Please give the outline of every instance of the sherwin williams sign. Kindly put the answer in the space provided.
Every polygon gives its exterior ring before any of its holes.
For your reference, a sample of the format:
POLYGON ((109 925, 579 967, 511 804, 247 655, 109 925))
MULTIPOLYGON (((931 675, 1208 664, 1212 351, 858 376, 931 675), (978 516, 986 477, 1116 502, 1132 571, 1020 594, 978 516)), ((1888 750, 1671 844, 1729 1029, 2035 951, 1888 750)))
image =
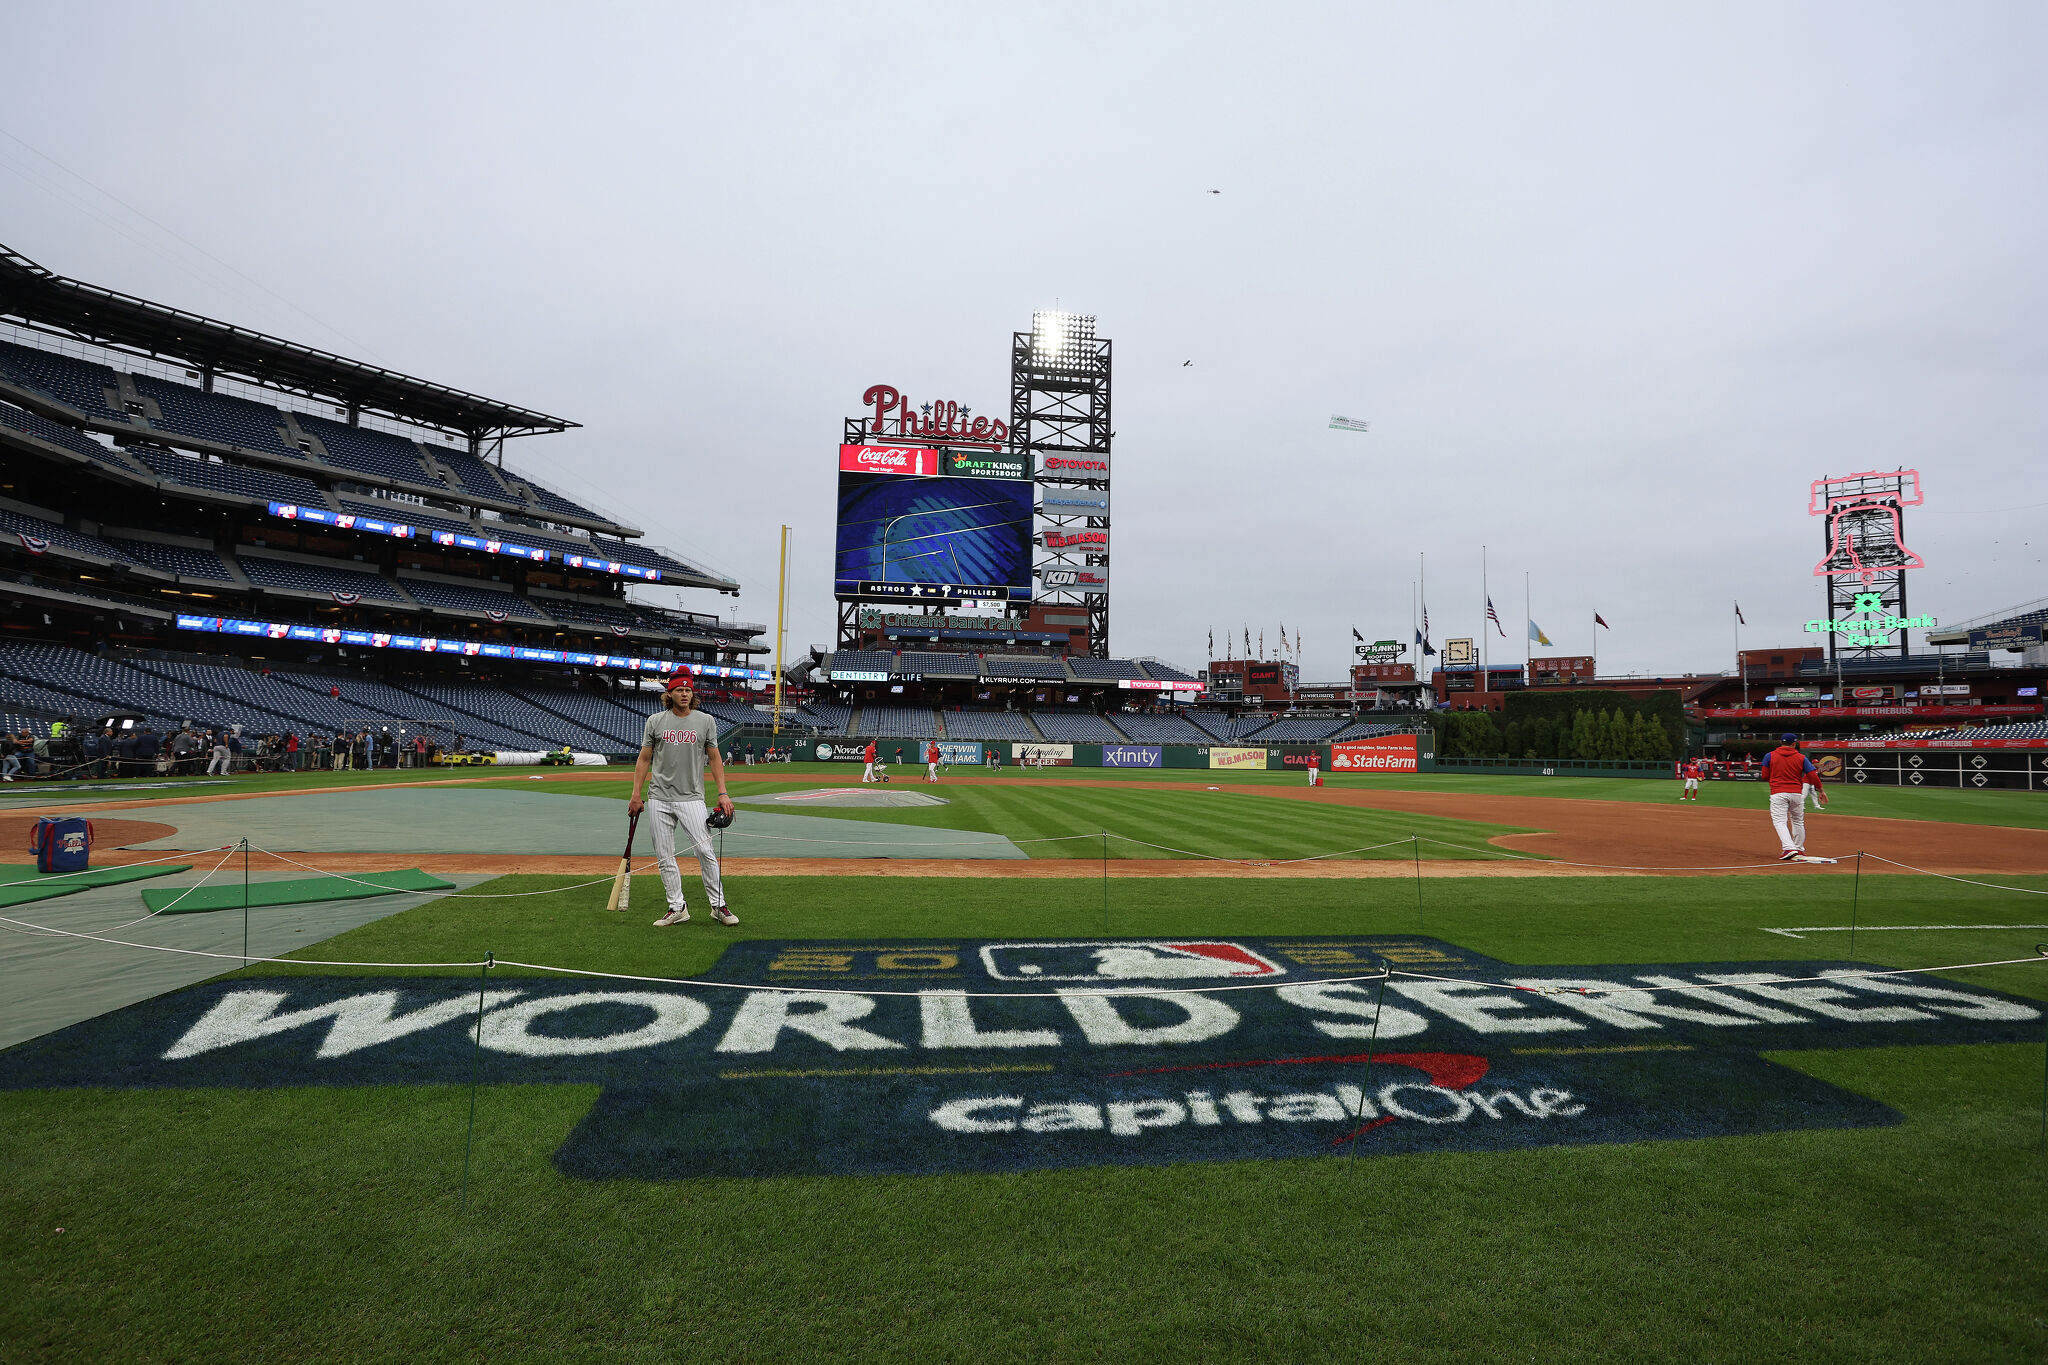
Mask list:
POLYGON ((1400 735, 1371 740, 1331 744, 1331 768, 1333 772, 1418 772, 1417 742, 1415 735, 1400 735))
POLYGON ((1419 936, 1301 938, 733 942, 705 985, 513 978, 478 985, 458 978, 235 977, 172 993, 0 1053, 0 1089, 464 1085, 478 1055, 483 1086, 586 1084, 600 1091, 553 1157, 561 1172, 584 1180, 992 1171, 1296 1157, 1488 1150, 1886 1125, 1901 1121, 1889 1107, 1766 1058, 1774 1050, 2039 1041, 2040 1009, 2015 997, 1934 977, 1851 977, 1848 963, 1790 962, 1517 967, 1419 936), (1385 962, 1419 975, 1391 977, 1375 1020, 1376 982, 1355 980, 1385 962))
POLYGON ((983 763, 983 749, 979 743, 956 741, 938 741, 941 763, 951 765, 971 765, 983 763))
POLYGON ((1211 746, 1208 751, 1210 769, 1265 769, 1267 765, 1267 752, 1266 748, 1227 747, 1211 746))
POLYGON ((1163 749, 1158 746, 1144 746, 1105 744, 1102 749, 1102 766, 1108 768, 1159 768, 1163 766, 1163 749))

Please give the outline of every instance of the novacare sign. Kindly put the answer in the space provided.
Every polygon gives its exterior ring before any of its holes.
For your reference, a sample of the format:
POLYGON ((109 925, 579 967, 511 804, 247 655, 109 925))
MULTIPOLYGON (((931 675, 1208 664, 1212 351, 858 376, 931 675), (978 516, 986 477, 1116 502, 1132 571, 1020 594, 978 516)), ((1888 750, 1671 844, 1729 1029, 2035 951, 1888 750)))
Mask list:
POLYGON ((1281 1157, 1483 1150, 1897 1124, 1891 1108, 1767 1058, 1774 1051, 2039 1041, 2042 1015, 2032 1002, 1937 977, 1856 975, 1846 962, 1789 962, 1517 967, 1423 937, 1304 938, 733 942, 705 984, 521 978, 492 980, 481 1001, 474 979, 294 977, 220 980, 152 1000, 0 1052, 0 1089, 464 1085, 477 1054, 484 1086, 585 1085, 599 1092, 553 1157, 562 1172, 582 1179, 993 1171, 1281 1157), (1384 963, 1418 975, 1391 977, 1375 1022, 1375 982, 1354 980, 1384 963))

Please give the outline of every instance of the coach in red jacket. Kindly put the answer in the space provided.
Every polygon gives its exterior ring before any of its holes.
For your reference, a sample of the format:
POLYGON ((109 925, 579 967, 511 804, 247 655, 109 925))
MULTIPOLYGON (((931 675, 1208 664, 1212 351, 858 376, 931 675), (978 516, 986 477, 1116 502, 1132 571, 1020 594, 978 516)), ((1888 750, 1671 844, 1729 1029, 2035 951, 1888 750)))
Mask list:
POLYGON ((1804 855, 1804 791, 1808 780, 1819 781, 1816 766, 1797 748, 1797 736, 1789 733, 1781 736, 1781 744, 1764 759, 1761 776, 1768 783, 1771 820, 1783 847, 1781 861, 1793 861, 1804 855))

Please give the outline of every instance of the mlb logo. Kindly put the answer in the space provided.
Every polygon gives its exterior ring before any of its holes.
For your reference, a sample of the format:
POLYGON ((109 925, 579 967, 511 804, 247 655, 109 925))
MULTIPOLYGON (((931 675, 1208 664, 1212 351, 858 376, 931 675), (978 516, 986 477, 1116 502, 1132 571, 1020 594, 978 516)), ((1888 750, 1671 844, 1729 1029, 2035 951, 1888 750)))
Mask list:
POLYGON ((478 642, 466 642, 464 646, 464 653, 467 655, 477 655, 480 651, 482 645, 478 642))
POLYGON ((436 543, 445 546, 453 545, 455 537, 453 533, 442 531, 433 532, 433 538, 436 543))
POLYGON ((373 646, 381 648, 390 646, 393 637, 387 633, 375 633, 372 637, 373 646))
POLYGON ((352 529, 356 526, 357 518, 355 514, 343 514, 337 518, 337 525, 344 529, 352 529))
POLYGON ((327 628, 322 630, 321 635, 324 642, 332 644, 340 643, 341 631, 337 628, 327 628))
POLYGON ((288 623, 268 623, 266 632, 271 639, 283 638, 289 633, 290 627, 288 623))
POLYGON ((283 519, 296 519, 299 515, 299 508, 295 505, 284 505, 278 509, 276 515, 283 519))
POLYGON ((486 549, 490 552, 495 554, 499 552, 503 543, 495 540, 488 540, 486 543, 486 549))
POLYGON ((1285 976, 1287 969, 1271 959, 1240 944, 1224 941, 1093 940, 1088 941, 993 944, 980 949, 983 966, 991 979, 1018 982, 1088 982, 1100 984, 1163 981, 1255 979, 1285 976))

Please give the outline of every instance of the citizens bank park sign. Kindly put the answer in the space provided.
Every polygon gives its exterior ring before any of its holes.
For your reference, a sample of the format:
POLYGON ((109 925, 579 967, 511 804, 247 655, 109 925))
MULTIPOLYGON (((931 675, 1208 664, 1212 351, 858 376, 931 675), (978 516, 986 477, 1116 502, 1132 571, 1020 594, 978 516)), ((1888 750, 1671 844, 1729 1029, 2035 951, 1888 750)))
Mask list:
POLYGON ((2039 1042, 2041 1011, 2016 997, 1931 976, 1856 976, 1847 962, 1803 961, 1516 967, 1432 938, 1372 936, 1065 940, 734 941, 704 982, 495 979, 484 989, 458 978, 237 977, 183 989, 0 1052, 0 1087, 8 1090, 463 1086, 477 1066, 483 1086, 588 1085, 598 1093, 552 1158, 564 1175, 589 1180, 997 1171, 1272 1158, 1493 1150, 1895 1125, 1902 1117, 1888 1106, 1771 1058, 1800 1049, 2039 1042), (1380 965, 1396 969, 1375 1012, 1380 965))

